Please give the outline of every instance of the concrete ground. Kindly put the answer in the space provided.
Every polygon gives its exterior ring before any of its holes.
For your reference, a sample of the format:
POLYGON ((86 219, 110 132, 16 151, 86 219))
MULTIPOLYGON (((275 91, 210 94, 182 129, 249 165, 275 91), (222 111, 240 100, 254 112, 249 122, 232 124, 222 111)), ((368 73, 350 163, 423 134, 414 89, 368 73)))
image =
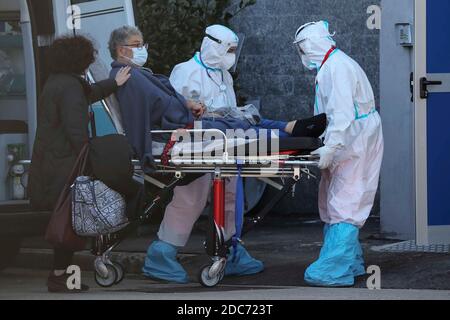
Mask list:
POLYGON ((128 272, 127 277, 121 285, 110 289, 99 289, 93 281, 92 266, 92 256, 87 252, 78 253, 74 263, 80 265, 83 271, 83 281, 91 285, 91 292, 80 296, 57 296, 46 293, 44 285, 46 276, 52 260, 51 251, 42 239, 29 239, 13 267, 0 274, 0 299, 18 298, 23 299, 105 299, 224 299, 376 299, 450 299, 450 256, 446 254, 402 253, 386 253, 374 252, 369 248, 393 242, 382 239, 378 232, 378 220, 372 219, 361 232, 361 239, 364 249, 367 266, 376 264, 381 270, 381 290, 372 291, 367 289, 366 277, 359 278, 354 289, 330 289, 308 288, 303 279, 303 274, 308 265, 317 258, 322 244, 322 225, 313 218, 277 217, 268 219, 246 236, 246 246, 253 256, 264 261, 266 269, 262 274, 239 278, 226 278, 217 288, 207 289, 200 287, 196 278, 201 265, 210 262, 203 249, 204 221, 198 225, 187 247, 181 251, 180 259, 193 282, 183 286, 157 283, 143 278, 139 273, 144 259, 146 249, 155 236, 155 228, 146 229, 145 235, 128 239, 116 250, 115 259, 125 265, 128 272))
POLYGON ((235 304, 242 300, 371 300, 450 300, 450 291, 426 290, 395 290, 339 289, 314 288, 290 286, 278 286, 223 284, 213 289, 206 289, 195 283, 184 285, 178 285, 162 284, 131 275, 124 282, 111 289, 102 289, 95 286, 92 273, 84 274, 83 282, 91 286, 91 291, 79 295, 69 294, 52 294, 47 292, 43 284, 47 273, 43 271, 20 269, 9 269, 0 275, 0 300, 129 300, 209 300, 231 301, 235 304))

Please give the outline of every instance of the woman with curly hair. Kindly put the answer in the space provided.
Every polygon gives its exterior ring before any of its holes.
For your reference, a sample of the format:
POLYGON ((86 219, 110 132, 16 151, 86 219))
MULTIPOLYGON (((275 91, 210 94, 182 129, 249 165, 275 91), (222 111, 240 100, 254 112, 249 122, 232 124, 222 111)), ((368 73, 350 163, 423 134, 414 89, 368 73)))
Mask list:
MULTIPOLYGON (((105 98, 112 94, 129 79, 130 68, 122 68, 114 79, 110 79, 91 85, 84 79, 87 69, 95 60, 97 52, 90 40, 82 36, 65 36, 55 40, 48 53, 48 65, 50 74, 39 100, 36 138, 34 146, 30 174, 29 193, 33 209, 41 211, 52 211, 82 148, 89 141, 89 105, 105 98)), ((50 292, 68 292, 66 270, 71 263, 74 252, 59 248, 54 248, 54 268, 49 276, 47 285, 50 292)), ((88 287, 83 285, 80 291, 87 291, 88 287)))

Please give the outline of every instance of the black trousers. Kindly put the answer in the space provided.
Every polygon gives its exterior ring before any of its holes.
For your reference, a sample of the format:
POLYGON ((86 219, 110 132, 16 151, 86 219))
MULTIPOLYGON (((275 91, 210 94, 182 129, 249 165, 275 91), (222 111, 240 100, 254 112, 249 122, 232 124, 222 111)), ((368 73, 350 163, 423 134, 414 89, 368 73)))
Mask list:
POLYGON ((133 151, 130 146, 126 137, 119 135, 108 135, 110 136, 98 137, 92 140, 91 139, 89 155, 93 174, 96 179, 100 180, 112 189, 118 192, 124 196, 127 203, 127 215, 129 219, 139 216, 144 204, 144 187, 133 179, 134 168, 131 161, 133 157, 133 151))

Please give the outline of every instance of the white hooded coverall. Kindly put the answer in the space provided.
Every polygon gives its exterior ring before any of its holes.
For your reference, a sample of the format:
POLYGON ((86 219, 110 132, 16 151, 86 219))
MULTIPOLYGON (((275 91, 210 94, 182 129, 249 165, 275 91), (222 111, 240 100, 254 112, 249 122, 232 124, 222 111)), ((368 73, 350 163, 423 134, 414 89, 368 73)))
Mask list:
POLYGON ((328 127, 325 133, 324 142, 325 146, 337 149, 331 166, 327 169, 322 171, 322 176, 319 192, 319 207, 321 219, 328 224, 348 223, 360 227, 364 225, 371 212, 378 187, 380 171, 384 149, 384 144, 381 119, 376 109, 374 94, 370 83, 365 73, 358 63, 337 48, 332 52, 326 62, 322 65, 326 55, 335 44, 328 30, 328 26, 325 22, 311 25, 301 32, 302 48, 307 54, 301 57, 305 67, 317 68, 315 114, 327 113, 328 127))
POLYGON ((207 108, 207 113, 212 113, 227 109, 237 108, 236 96, 233 85, 233 78, 228 70, 233 67, 236 61, 236 54, 227 52, 232 47, 237 47, 239 42, 238 36, 232 30, 220 25, 214 25, 207 28, 206 33, 221 41, 221 44, 207 37, 204 38, 201 48, 201 53, 198 51, 192 59, 184 63, 177 65, 172 72, 170 79, 172 86, 182 95, 187 99, 203 103, 207 108))
MULTIPOLYGON (((237 106, 232 77, 228 70, 234 65, 236 60, 235 55, 227 53, 230 48, 238 45, 239 40, 235 33, 223 26, 215 25, 207 28, 207 33, 222 42, 222 45, 205 36, 202 46, 202 59, 198 53, 193 59, 175 67, 170 78, 172 86, 188 100, 202 102, 208 107, 208 111, 213 113, 215 110, 237 106), (206 65, 210 70, 203 67, 202 62, 206 65), (207 70, 212 78, 211 83, 207 70)), ((212 175, 205 175, 187 186, 175 187, 173 199, 166 209, 158 235, 159 239, 163 241, 178 247, 185 246, 195 223, 202 213, 207 203, 212 184, 212 175)), ((226 182, 225 205, 225 241, 230 239, 236 234, 235 218, 236 178, 231 178, 226 182)))

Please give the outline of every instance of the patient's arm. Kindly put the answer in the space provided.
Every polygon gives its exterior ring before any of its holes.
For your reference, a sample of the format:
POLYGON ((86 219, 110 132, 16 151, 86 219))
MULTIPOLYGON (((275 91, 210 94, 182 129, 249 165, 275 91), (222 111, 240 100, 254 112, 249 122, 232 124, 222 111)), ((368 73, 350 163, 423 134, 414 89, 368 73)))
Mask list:
POLYGON ((199 118, 205 113, 206 109, 206 108, 203 103, 196 102, 188 99, 186 104, 188 109, 191 110, 191 111, 194 116, 194 117, 199 118))

